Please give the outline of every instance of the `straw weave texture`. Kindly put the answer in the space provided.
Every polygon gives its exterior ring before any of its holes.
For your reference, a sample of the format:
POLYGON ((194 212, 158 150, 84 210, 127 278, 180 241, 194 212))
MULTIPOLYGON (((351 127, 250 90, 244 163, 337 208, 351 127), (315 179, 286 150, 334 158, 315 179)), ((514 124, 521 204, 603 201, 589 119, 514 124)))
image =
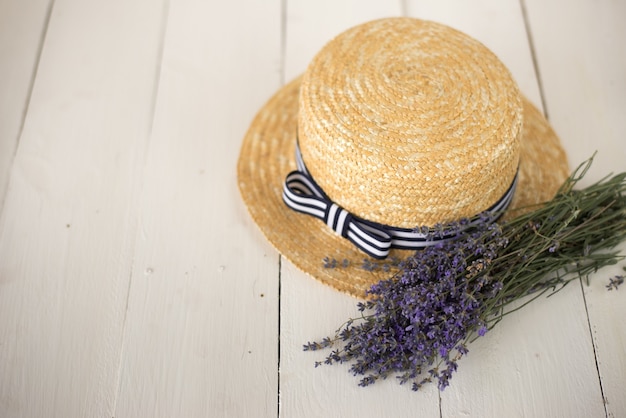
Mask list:
POLYGON ((378 20, 349 30, 328 43, 309 65, 302 82, 298 133, 303 158, 313 177, 331 199, 339 205, 365 219, 393 226, 413 228, 417 225, 433 225, 472 216, 488 208, 502 196, 510 185, 518 166, 522 111, 519 91, 509 72, 494 54, 479 42, 444 25, 407 18, 378 20))
MULTIPOLYGON (((329 43, 313 61, 305 74, 281 88, 262 108, 253 121, 243 141, 237 170, 240 192, 251 216, 274 247, 300 269, 336 289, 361 298, 372 284, 389 274, 367 272, 360 267, 365 255, 319 220, 290 210, 282 201, 282 186, 286 175, 295 168, 295 143, 298 136, 305 162, 314 178, 337 203, 367 219, 396 226, 411 227, 474 215, 502 197, 519 165, 519 183, 512 207, 519 208, 550 199, 568 174, 567 160, 558 138, 541 113, 519 93, 507 70, 486 48, 467 36, 445 26, 413 19, 388 19, 369 23, 348 31, 329 43), (323 268, 323 257, 350 260, 347 268, 323 268), (379 32, 378 41, 367 41, 379 32)), ((392 256, 404 256, 407 252, 393 250, 392 256)))

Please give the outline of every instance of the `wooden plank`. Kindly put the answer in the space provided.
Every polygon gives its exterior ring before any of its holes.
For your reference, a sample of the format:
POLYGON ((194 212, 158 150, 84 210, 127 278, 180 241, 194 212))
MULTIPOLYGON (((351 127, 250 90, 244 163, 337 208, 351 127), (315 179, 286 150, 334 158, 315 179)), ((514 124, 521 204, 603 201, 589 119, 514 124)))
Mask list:
MULTIPOLYGON (((599 416, 604 414, 600 389, 594 365, 593 347, 590 341, 584 300, 578 286, 571 286, 560 294, 548 299, 539 300, 502 321, 494 331, 472 345, 470 355, 459 364, 459 373, 452 379, 451 387, 442 393, 442 411, 444 416, 508 416, 599 416)), ((408 7, 409 14, 446 23, 471 35, 493 50, 510 69, 521 89, 536 105, 541 107, 541 99, 521 7, 518 1, 485 0, 468 3, 461 0, 441 1, 409 1, 408 7)))
POLYGON ((30 2, 10 1, 0 2, 0 58, 0 115, 0 209, 2 205, 8 184, 10 169, 16 151, 38 61, 41 47, 47 26, 51 0, 39 0, 30 2))
POLYGON ((148 150, 141 210, 141 230, 138 234, 128 308, 119 397, 115 416, 186 417, 228 416, 239 417, 276 417, 278 394, 278 255, 265 240, 247 213, 238 192, 235 169, 242 138, 254 114, 281 83, 281 1, 210 2, 194 0, 171 0, 152 137, 148 150))
POLYGON ((162 8, 153 1, 111 1, 57 0, 54 5, 25 124, 11 174, 11 180, 0 222, 0 415, 7 417, 50 417, 113 416, 122 340, 123 323, 138 220, 136 202, 140 188, 144 154, 151 124, 154 86, 161 34, 162 8))
POLYGON ((282 262, 281 297, 281 416, 288 417, 328 416, 345 417, 398 417, 419 416, 432 417, 440 415, 439 396, 436 385, 426 386, 419 394, 410 390, 410 385, 399 386, 394 378, 379 382, 372 386, 364 388, 358 386, 359 378, 350 374, 348 365, 339 365, 314 367, 315 361, 323 361, 328 351, 302 352, 303 343, 332 335, 345 320, 359 316, 355 307, 357 300, 321 284, 298 270, 290 263, 282 262))
POLYGON ((443 416, 530 417, 570 416, 574 417, 602 416, 604 411, 594 365, 593 350, 589 341, 589 335, 584 306, 579 287, 575 283, 549 299, 539 299, 504 320, 486 336, 471 344, 469 356, 459 363, 459 372, 453 379, 450 387, 442 393, 442 406, 443 416))
MULTIPOLYGON (((588 175, 587 183, 600 178, 611 172, 620 172, 626 169, 626 149, 623 142, 626 137, 626 77, 626 52, 623 41, 626 37, 623 20, 626 15, 626 3, 611 1, 590 2, 581 0, 546 2, 526 0, 527 11, 532 32, 551 122, 564 138, 572 163, 577 163, 588 158, 597 150, 594 164, 588 175)), ((623 396, 626 372, 626 328, 622 319, 626 316, 626 305, 622 291, 607 293, 605 286, 612 275, 625 274, 620 266, 603 270, 592 277, 590 286, 583 286, 601 381, 607 416, 612 417, 626 416, 626 400, 623 396)), ((626 245, 621 245, 621 251, 626 254, 626 245)))
MULTIPOLYGON (((350 374, 347 367, 332 366, 314 368, 314 361, 323 360, 324 352, 312 353, 302 351, 302 345, 308 341, 322 338, 332 333, 347 318, 356 314, 355 304, 357 300, 323 285, 296 269, 288 261, 282 263, 281 298, 281 356, 280 379, 281 397, 280 416, 288 417, 321 416, 353 417, 362 416, 439 416, 439 401, 437 389, 433 386, 418 395, 411 391, 409 387, 401 387, 392 379, 367 388, 357 387, 358 379, 350 374)), ((319 49, 336 35, 352 26, 372 19, 401 14, 400 2, 366 1, 351 0, 345 1, 326 0, 317 2, 295 1, 288 1, 288 17, 285 67, 288 80, 302 72, 319 49)))

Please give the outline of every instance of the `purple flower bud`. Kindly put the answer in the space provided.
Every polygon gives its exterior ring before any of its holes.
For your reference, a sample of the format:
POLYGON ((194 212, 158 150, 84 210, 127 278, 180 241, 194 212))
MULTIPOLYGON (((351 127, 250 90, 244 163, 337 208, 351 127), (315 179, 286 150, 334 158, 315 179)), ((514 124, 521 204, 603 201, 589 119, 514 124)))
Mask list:
POLYGON ((477 331, 477 334, 482 337, 483 336, 487 333, 488 329, 484 324, 480 326, 477 331))

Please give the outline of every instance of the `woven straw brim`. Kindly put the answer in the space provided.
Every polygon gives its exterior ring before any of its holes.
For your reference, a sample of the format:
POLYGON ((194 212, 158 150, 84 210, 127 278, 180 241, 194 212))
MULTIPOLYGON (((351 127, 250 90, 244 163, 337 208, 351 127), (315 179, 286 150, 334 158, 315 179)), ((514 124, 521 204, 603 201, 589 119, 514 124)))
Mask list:
MULTIPOLYGON (((286 206, 282 199, 283 183, 286 175, 296 168, 294 155, 296 139, 300 77, 283 87, 267 102, 254 119, 243 141, 237 168, 239 189, 250 214, 270 243, 286 258, 301 270, 318 280, 340 291, 362 298, 371 285, 390 275, 382 271, 372 272, 362 269, 363 261, 367 256, 356 248, 347 240, 337 235, 321 220, 293 211, 286 206), (344 259, 349 261, 348 267, 326 268, 323 261, 325 257, 338 260, 340 265, 344 259)), ((509 214, 552 198, 569 173, 567 158, 558 138, 543 115, 524 97, 523 102, 524 111, 518 186, 509 214)), ((407 251, 393 250, 390 256, 403 257, 407 255, 407 251)))

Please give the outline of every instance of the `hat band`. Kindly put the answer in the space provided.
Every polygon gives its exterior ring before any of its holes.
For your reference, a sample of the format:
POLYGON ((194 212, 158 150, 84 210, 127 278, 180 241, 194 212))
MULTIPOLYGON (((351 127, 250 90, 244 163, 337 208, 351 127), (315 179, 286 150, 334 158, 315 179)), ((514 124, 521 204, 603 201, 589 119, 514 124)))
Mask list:
MULTIPOLYGON (((366 220, 354 215, 332 201, 307 171, 298 144, 296 144, 296 158, 297 170, 289 173, 286 177, 283 187, 283 199, 287 206, 296 211, 313 216, 322 220, 338 234, 347 239, 370 256, 377 259, 385 259, 392 248, 413 250, 431 246, 443 240, 450 239, 459 233, 458 228, 443 228, 442 233, 429 234, 426 228, 409 229, 390 226, 366 220)), ((503 212, 511 203, 517 183, 518 177, 517 172, 512 183, 504 195, 492 206, 483 213, 472 218, 463 228, 467 228, 480 222, 492 222, 501 216, 503 212)))

